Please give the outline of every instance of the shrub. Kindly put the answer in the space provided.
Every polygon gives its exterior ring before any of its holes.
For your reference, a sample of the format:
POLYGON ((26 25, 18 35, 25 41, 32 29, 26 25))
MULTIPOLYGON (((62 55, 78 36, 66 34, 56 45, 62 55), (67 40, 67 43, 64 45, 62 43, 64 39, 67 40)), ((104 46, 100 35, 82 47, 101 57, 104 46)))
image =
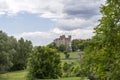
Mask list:
POLYGON ((42 79, 53 79, 58 78, 62 76, 62 70, 60 56, 61 55, 57 54, 56 50, 53 49, 48 47, 42 47, 38 46, 40 47, 35 48, 33 52, 31 54, 28 60, 28 71, 29 71, 28 75, 29 79, 28 77, 29 80, 31 79, 31 80, 35 78, 42 79))
POLYGON ((76 62, 71 62, 73 63, 64 63, 63 68, 64 73, 64 77, 76 77, 80 76, 79 73, 79 69, 80 69, 78 65, 76 64, 74 63, 76 62))
POLYGON ((70 54, 69 56, 68 52, 65 51, 64 54, 66 59, 69 58, 70 54))

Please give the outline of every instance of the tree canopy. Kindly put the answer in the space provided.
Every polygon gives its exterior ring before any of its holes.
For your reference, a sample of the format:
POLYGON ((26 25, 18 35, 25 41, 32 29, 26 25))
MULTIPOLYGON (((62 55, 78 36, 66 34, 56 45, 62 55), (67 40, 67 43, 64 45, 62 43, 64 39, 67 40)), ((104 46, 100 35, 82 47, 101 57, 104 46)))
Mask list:
POLYGON ((26 40, 25 42, 23 38, 21 38, 21 39, 17 41, 16 38, 12 37, 14 36, 9 36, 5 33, 1 31, 0 32, 0 73, 2 72, 14 70, 20 70, 25 68, 27 61, 26 63, 28 55, 32 50, 32 45, 31 41, 26 40))
POLYGON ((90 43, 91 45, 87 47, 86 52, 83 56, 81 63, 82 70, 85 72, 84 75, 85 76, 89 77, 92 80, 92 78, 96 79, 97 80, 118 80, 120 77, 120 45, 120 0, 106 0, 106 4, 101 6, 101 12, 103 17, 99 20, 100 24, 95 28, 95 35, 90 43))

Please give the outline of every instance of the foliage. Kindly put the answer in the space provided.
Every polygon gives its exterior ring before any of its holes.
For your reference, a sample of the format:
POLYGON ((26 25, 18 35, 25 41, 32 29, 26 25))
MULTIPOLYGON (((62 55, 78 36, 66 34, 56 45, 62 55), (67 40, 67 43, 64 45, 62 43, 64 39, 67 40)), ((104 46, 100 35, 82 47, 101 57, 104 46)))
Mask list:
POLYGON ((58 51, 63 52, 67 51, 66 50, 66 46, 63 44, 62 44, 58 47, 58 51))
POLYGON ((73 40, 72 41, 72 45, 71 43, 72 49, 72 51, 77 51, 78 49, 78 44, 81 42, 79 40, 75 39, 73 40))
POLYGON ((90 39, 82 40, 83 39, 78 40, 80 39, 75 39, 73 40, 72 41, 72 45, 71 43, 72 49, 72 51, 76 51, 81 50, 82 51, 89 45, 90 39))
POLYGON ((95 35, 90 43, 90 46, 88 46, 81 62, 81 69, 84 73, 84 76, 86 76, 95 80, 118 80, 120 77, 120 59, 120 0, 106 0, 106 4, 101 6, 101 12, 103 15, 103 16, 100 20, 99 19, 100 23, 95 29, 95 31, 96 35, 95 35))
POLYGON ((12 37, 8 37, 7 34, 1 31, 0 32, 0 73, 5 71, 9 70, 9 68, 13 65, 12 61, 13 57, 13 55, 15 52, 15 50, 13 46, 12 47, 12 42, 13 44, 15 40, 16 43, 16 39, 15 39, 12 37))
POLYGON ((64 77, 76 77, 80 76, 79 73, 79 64, 78 66, 75 62, 69 63, 65 62, 63 65, 64 77))
POLYGON ((58 46, 53 42, 47 45, 49 48, 55 49, 60 52, 63 52, 67 50, 67 47, 63 44, 62 44, 59 46, 58 46))
POLYGON ((26 40, 25 42, 23 38, 21 38, 21 39, 17 41, 13 36, 7 36, 7 34, 1 31, 0 32, 0 73, 2 73, 8 71, 14 70, 18 70, 18 68, 23 69, 24 66, 25 68, 27 57, 28 57, 28 53, 31 52, 32 48, 32 44, 30 41, 26 40), (17 64, 19 63, 23 64, 21 65, 14 66, 17 64))
POLYGON ((47 45, 49 48, 57 49, 56 50, 58 49, 57 45, 53 42, 47 45))
POLYGON ((57 54, 56 50, 53 49, 48 47, 44 47, 38 46, 40 47, 35 48, 33 52, 30 54, 30 58, 28 60, 28 69, 29 73, 28 75, 28 79, 40 78, 41 79, 49 79, 53 78, 52 79, 61 77, 62 76, 62 72, 61 63, 60 56, 61 55, 57 54))
POLYGON ((18 41, 17 45, 16 48, 17 46, 16 51, 17 53, 13 55, 13 67, 12 65, 11 70, 21 70, 26 68, 27 60, 28 57, 32 50, 32 42, 27 40, 25 42, 23 38, 20 38, 18 41))
POLYGON ((67 54, 69 53, 65 51, 64 53, 65 57, 65 58, 69 58, 70 54, 67 54))

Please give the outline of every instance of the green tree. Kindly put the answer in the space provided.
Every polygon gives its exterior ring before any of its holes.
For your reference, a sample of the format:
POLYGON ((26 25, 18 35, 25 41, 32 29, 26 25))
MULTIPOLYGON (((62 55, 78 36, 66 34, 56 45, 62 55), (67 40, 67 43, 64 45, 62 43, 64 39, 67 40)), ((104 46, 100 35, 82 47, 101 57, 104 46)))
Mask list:
POLYGON ((78 49, 78 45, 80 42, 81 41, 77 39, 73 39, 75 40, 72 40, 72 45, 71 43, 72 51, 77 51, 78 49))
POLYGON ((66 59, 67 59, 71 56, 70 55, 66 50, 64 53, 66 59))
POLYGON ((32 45, 31 41, 26 40, 26 42, 22 37, 20 40, 19 38, 16 48, 16 52, 13 56, 13 67, 12 65, 11 70, 21 70, 26 68, 27 60, 29 56, 30 52, 31 54, 32 49, 32 45))
POLYGON ((62 52, 66 51, 66 46, 63 44, 62 44, 58 47, 58 51, 62 52))
POLYGON ((29 58, 28 61, 28 71, 29 71, 28 75, 28 79, 32 79, 34 80, 34 78, 45 79, 51 79, 58 78, 62 76, 62 70, 60 56, 56 51, 57 50, 48 47, 44 47, 38 46, 40 47, 35 48, 32 53, 31 53, 29 58))
POLYGON ((96 35, 93 38, 90 44, 91 44, 86 50, 86 54, 84 54, 83 58, 81 62, 82 62, 81 66, 83 71, 85 71, 85 76, 87 76, 92 79, 93 78, 97 80, 118 80, 120 77, 120 45, 120 0, 106 0, 106 4, 101 6, 101 12, 103 15, 103 16, 100 20, 99 19, 100 23, 95 29, 95 31, 96 35))
POLYGON ((72 52, 73 51, 81 50, 82 51, 89 45, 90 39, 82 40, 84 39, 77 40, 79 39, 75 39, 73 40, 72 41, 72 46, 71 44, 72 48, 72 52))
POLYGON ((47 45, 49 48, 57 49, 56 50, 58 49, 57 45, 53 42, 47 45))
POLYGON ((79 50, 84 51, 85 48, 89 45, 90 39, 86 40, 81 40, 80 43, 77 44, 79 50))
POLYGON ((12 65, 13 67, 13 61, 12 63, 13 57, 13 53, 14 55, 16 51, 15 50, 14 44, 13 43, 17 42, 15 38, 13 37, 11 37, 7 36, 7 34, 1 31, 0 32, 0 72, 4 72, 9 70, 12 65))
POLYGON ((66 61, 63 65, 64 78, 65 77, 76 77, 80 76, 79 73, 79 65, 75 62, 67 63, 66 61))
POLYGON ((26 63, 28 62, 26 62, 29 55, 30 52, 31 54, 32 49, 32 45, 31 41, 26 40, 25 42, 23 38, 21 38, 21 39, 17 41, 16 38, 15 38, 12 36, 7 36, 7 34, 1 31, 0 32, 0 73, 8 71, 15 70, 24 69, 26 67, 26 63))

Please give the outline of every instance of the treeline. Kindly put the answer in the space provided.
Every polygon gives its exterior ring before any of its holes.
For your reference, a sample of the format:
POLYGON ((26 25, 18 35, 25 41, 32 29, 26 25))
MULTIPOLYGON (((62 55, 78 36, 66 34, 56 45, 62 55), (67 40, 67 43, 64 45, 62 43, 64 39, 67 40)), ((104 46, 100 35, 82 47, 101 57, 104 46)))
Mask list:
POLYGON ((73 39, 71 42, 71 46, 70 47, 66 47, 66 45, 62 44, 59 46, 55 46, 57 45, 53 42, 48 45, 47 46, 51 48, 55 49, 59 52, 68 52, 73 51, 71 52, 80 51, 84 51, 84 49, 88 46, 91 39, 73 39))
POLYGON ((21 70, 26 68, 26 64, 29 53, 31 53, 33 46, 32 47, 32 42, 27 40, 25 40, 22 38, 21 38, 18 40, 12 36, 9 36, 5 33, 1 31, 0 32, 0 73, 7 72, 5 71, 10 71, 21 70))
POLYGON ((89 47, 89 43, 91 39, 74 39, 73 41, 72 39, 71 47, 73 52, 76 51, 84 51, 84 50, 88 45, 89 47))

